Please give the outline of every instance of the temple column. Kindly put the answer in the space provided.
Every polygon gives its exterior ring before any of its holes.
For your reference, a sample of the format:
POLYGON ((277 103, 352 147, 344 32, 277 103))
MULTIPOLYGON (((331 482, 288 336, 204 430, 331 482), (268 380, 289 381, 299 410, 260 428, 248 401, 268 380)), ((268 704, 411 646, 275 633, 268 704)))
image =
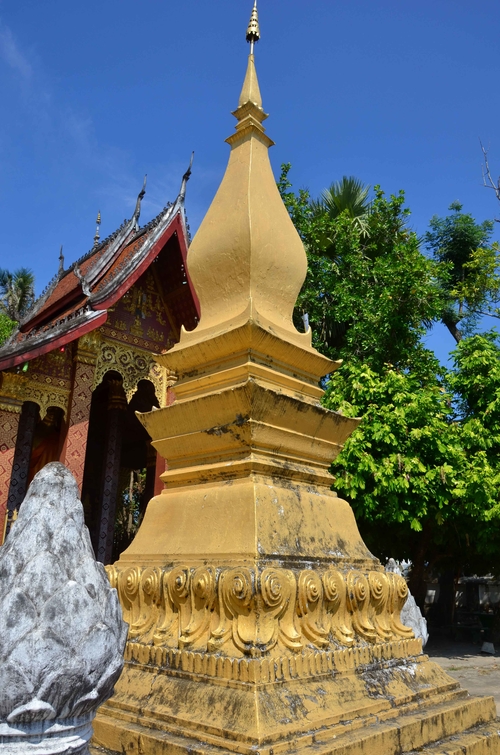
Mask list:
POLYGON ((39 413, 39 405, 30 401, 25 401, 22 406, 21 414, 19 416, 18 429, 15 448, 13 456, 12 469, 7 499, 7 520, 5 528, 5 538, 8 534, 12 523, 16 519, 19 508, 26 494, 33 440, 39 413))
POLYGON ((66 436, 60 458, 61 462, 65 464, 75 477, 81 493, 82 489, 89 423, 89 418, 95 368, 97 356, 94 339, 84 336, 79 340, 75 354, 73 380, 66 436))
POLYGON ((105 564, 110 563, 112 558, 116 506, 118 489, 122 436, 122 428, 124 413, 127 407, 127 402, 121 380, 109 380, 108 407, 108 418, 102 486, 99 537, 97 548, 97 559, 105 564))
MULTIPOLYGON (((0 544, 2 544, 4 539, 5 533, 6 517, 8 494, 12 469, 20 416, 22 408, 22 401, 9 400, 9 408, 3 407, 0 411, 0 544)), ((1 403, 5 404, 5 400, 1 403)))

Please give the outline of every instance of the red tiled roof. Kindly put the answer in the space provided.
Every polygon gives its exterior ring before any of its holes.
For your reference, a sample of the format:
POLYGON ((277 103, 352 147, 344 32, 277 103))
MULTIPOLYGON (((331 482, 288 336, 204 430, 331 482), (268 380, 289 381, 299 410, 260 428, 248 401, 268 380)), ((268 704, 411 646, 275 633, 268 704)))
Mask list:
MULTIPOLYGON (((29 332, 33 326, 37 326, 45 321, 46 317, 56 316, 58 320, 61 316, 61 310, 66 302, 72 302, 76 299, 80 299, 81 304, 75 305, 78 309, 86 298, 82 290, 80 281, 74 271, 76 265, 72 265, 57 282, 55 286, 47 298, 38 309, 36 306, 32 317, 26 320, 21 327, 23 333, 29 332), (61 307, 57 307, 58 303, 61 303, 61 307)), ((105 253, 112 241, 111 237, 107 242, 97 248, 82 260, 81 264, 77 265, 80 272, 83 276, 90 270, 97 260, 105 253)))
POLYGON ((130 237, 134 230, 135 216, 121 227, 98 247, 69 268, 36 303, 31 315, 22 325, 19 331, 0 348, 0 370, 13 366, 72 341, 101 324, 107 319, 107 309, 127 291, 167 245, 171 248, 167 256, 172 258, 168 264, 169 274, 172 279, 167 286, 167 293, 182 283, 186 283, 183 305, 176 304, 184 313, 173 313, 174 318, 180 320, 179 325, 187 314, 187 320, 196 319, 197 299, 190 282, 186 279, 184 269, 187 244, 183 215, 182 199, 181 194, 176 203, 170 205, 144 228, 130 237), (80 276, 74 273, 77 268, 80 276))
POLYGON ((103 276, 99 281, 92 289, 92 294, 98 294, 109 282, 126 264, 133 256, 146 242, 152 231, 149 230, 132 239, 132 241, 120 249, 111 265, 103 276))

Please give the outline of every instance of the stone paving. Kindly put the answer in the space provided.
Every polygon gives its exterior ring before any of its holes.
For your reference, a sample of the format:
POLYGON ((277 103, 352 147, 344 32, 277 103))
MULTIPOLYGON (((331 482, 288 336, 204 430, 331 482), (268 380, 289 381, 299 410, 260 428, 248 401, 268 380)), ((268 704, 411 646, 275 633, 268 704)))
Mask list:
POLYGON ((496 646, 497 656, 481 654, 481 646, 470 643, 456 642, 443 638, 431 638, 424 651, 429 656, 438 663, 472 695, 477 696, 491 695, 495 698, 497 713, 500 717, 500 646, 496 646))

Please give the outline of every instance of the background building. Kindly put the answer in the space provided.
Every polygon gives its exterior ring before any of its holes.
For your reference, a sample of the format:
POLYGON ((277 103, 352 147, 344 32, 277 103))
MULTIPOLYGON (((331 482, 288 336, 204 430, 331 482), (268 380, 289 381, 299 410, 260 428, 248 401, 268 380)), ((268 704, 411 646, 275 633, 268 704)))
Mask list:
POLYGON ((191 330, 198 320, 198 303, 185 269, 188 241, 183 201, 190 170, 184 176, 178 198, 145 226, 139 227, 140 204, 146 188, 140 192, 133 216, 101 243, 97 230, 93 249, 66 270, 61 253, 59 271, 9 341, 0 348, 0 537, 5 538, 22 502, 31 479, 47 462, 60 460, 71 470, 79 485, 96 556, 105 563, 112 561, 117 499, 131 485, 131 471, 143 469, 141 504, 145 505, 161 482, 157 476, 165 469, 134 413, 168 404, 174 378, 154 361, 154 355, 169 348, 178 341, 181 327, 191 330))

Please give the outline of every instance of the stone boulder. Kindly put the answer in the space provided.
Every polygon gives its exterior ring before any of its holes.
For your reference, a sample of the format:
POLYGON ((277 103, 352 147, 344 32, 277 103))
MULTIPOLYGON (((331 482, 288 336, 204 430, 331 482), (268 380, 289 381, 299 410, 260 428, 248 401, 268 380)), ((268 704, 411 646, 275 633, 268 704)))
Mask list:
POLYGON ((42 755, 88 753, 88 742, 92 734, 92 721, 98 706, 110 697, 122 669, 127 626, 123 621, 116 591, 110 585, 102 564, 96 562, 84 518, 77 485, 71 473, 60 463, 49 463, 35 476, 6 542, 0 549, 0 753, 42 755))
MULTIPOLYGON (((412 594, 408 590, 408 597, 401 611, 401 621, 404 626, 410 627, 413 631, 416 638, 422 640, 422 647, 425 647, 429 637, 426 620, 423 616, 412 594)), ((400 564, 390 557, 385 567, 387 571, 403 575, 403 570, 400 564)))

